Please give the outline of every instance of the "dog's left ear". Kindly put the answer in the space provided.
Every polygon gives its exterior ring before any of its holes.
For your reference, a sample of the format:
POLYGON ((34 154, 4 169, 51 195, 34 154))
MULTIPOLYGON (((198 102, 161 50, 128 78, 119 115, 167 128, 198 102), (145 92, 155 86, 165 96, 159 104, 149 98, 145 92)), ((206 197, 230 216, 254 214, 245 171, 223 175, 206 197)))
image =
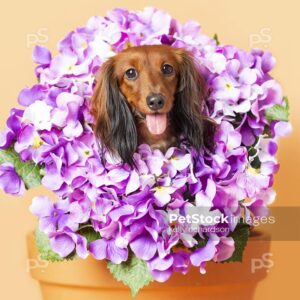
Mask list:
POLYGON ((174 49, 178 64, 178 76, 179 78, 177 91, 175 97, 174 106, 171 112, 172 116, 173 125, 176 131, 183 133, 190 145, 199 151, 203 145, 212 150, 214 142, 215 123, 203 115, 203 105, 206 98, 207 92, 205 81, 198 70, 191 54, 183 49, 174 49))

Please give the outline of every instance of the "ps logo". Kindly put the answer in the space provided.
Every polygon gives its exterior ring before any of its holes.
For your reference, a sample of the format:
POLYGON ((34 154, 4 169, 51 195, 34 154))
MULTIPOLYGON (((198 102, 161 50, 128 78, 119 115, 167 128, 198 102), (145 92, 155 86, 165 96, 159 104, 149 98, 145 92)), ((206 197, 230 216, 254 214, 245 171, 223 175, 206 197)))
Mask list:
POLYGON ((249 44, 251 48, 254 48, 259 46, 262 47, 267 48, 268 45, 271 41, 271 29, 269 28, 263 28, 258 32, 260 33, 250 34, 249 37, 249 44))
POLYGON ((31 268, 32 269, 40 268, 43 273, 44 269, 48 267, 49 263, 49 261, 46 261, 41 258, 39 254, 38 257, 36 259, 34 258, 27 259, 26 264, 26 268, 27 272, 30 272, 31 268))
POLYGON ((266 252, 268 253, 264 253, 261 258, 252 258, 251 261, 251 273, 255 273, 257 270, 264 269, 269 269, 273 267, 274 265, 274 261, 271 259, 273 255, 272 253, 266 252))
POLYGON ((48 42, 49 38, 47 34, 48 29, 46 28, 41 28, 35 33, 33 33, 27 34, 26 39, 27 48, 29 48, 33 45, 40 44, 44 44, 48 42))

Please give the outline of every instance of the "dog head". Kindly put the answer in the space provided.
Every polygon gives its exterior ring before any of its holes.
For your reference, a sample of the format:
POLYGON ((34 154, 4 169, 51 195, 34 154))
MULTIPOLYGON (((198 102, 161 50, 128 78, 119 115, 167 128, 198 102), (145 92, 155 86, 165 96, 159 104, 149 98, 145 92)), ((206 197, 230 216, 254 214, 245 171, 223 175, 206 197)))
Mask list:
POLYGON ((178 135, 183 134, 189 144, 198 151, 203 143, 204 118, 202 114, 202 106, 206 93, 204 81, 196 67, 192 57, 186 50, 174 48, 164 45, 154 45, 152 46, 142 46, 129 48, 121 52, 104 63, 100 70, 92 101, 91 111, 95 119, 95 134, 100 139, 103 146, 113 154, 118 155, 123 162, 133 165, 133 156, 138 144, 138 135, 137 122, 143 122, 146 126, 149 135, 162 136, 170 125, 178 135))

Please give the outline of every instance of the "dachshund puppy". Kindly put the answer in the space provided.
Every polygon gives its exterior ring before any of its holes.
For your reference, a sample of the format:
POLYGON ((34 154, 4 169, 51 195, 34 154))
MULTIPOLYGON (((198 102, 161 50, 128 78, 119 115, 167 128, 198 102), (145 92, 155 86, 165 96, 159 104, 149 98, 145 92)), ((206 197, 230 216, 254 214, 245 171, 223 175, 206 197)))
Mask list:
POLYGON ((101 146, 108 150, 111 154, 116 155, 121 159, 123 163, 134 164, 133 155, 138 145, 144 143, 149 144, 153 149, 158 148, 164 152, 171 146, 176 146, 180 140, 180 136, 184 137, 187 143, 198 151, 203 145, 204 133, 209 132, 205 139, 211 144, 214 124, 202 115, 202 105, 205 99, 205 82, 197 70, 190 54, 186 50, 163 45, 148 45, 129 48, 121 52, 104 63, 101 67, 94 92, 91 101, 91 112, 95 120, 94 132, 101 142, 101 146))

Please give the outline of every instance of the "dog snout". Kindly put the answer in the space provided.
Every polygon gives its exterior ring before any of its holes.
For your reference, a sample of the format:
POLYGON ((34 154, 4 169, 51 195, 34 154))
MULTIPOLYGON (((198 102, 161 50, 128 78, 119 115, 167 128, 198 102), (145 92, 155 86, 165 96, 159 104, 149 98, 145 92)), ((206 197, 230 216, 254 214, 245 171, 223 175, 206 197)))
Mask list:
POLYGON ((147 100, 147 104, 150 109, 154 111, 156 111, 164 107, 165 103, 165 99, 163 95, 159 94, 151 94, 145 99, 147 100))

